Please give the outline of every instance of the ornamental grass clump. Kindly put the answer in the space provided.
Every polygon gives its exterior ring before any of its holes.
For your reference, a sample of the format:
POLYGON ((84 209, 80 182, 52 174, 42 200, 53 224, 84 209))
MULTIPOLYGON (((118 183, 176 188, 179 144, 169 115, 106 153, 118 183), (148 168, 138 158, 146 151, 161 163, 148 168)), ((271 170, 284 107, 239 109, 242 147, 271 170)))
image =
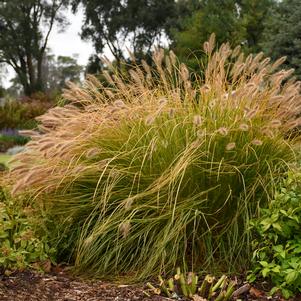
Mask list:
POLYGON ((268 202, 274 191, 274 186, 295 160, 294 147, 298 141, 289 133, 300 124, 299 116, 301 101, 298 83, 289 78, 291 71, 275 71, 283 59, 272 64, 260 54, 244 58, 238 48, 231 50, 227 43, 214 52, 214 36, 203 45, 207 58, 207 67, 201 76, 192 76, 186 66, 179 63, 172 52, 165 56, 163 50, 156 51, 153 57, 153 68, 143 61, 141 65, 134 65, 127 75, 114 69, 104 73, 108 83, 103 84, 90 75, 81 88, 72 84, 64 95, 68 105, 54 108, 38 119, 40 123, 37 131, 23 133, 32 137, 24 152, 15 157, 9 180, 12 184, 12 193, 30 197, 30 205, 40 212, 40 222, 43 228, 51 232, 62 255, 72 259, 77 271, 99 276, 127 275, 136 280, 163 273, 171 272, 175 267, 189 265, 189 270, 216 268, 220 270, 235 268, 242 263, 246 263, 249 245, 248 220, 257 214, 258 205, 268 202))

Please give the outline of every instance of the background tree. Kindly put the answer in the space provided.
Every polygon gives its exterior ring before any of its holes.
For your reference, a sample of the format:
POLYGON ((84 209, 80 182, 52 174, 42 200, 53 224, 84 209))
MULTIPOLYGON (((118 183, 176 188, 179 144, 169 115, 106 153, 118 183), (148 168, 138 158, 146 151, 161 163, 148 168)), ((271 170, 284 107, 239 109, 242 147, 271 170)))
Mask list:
POLYGON ((0 63, 5 63, 9 65, 14 69, 26 95, 29 95, 37 91, 43 90, 44 86, 42 72, 42 67, 44 55, 47 47, 49 37, 55 22, 58 22, 62 26, 66 23, 61 12, 61 8, 68 4, 68 0, 15 0, 3 1, 0 2, 0 63))
POLYGON ((103 69, 103 65, 101 60, 98 55, 96 55, 94 54, 89 57, 87 65, 85 69, 85 73, 88 74, 95 74, 99 73, 103 69))
POLYGON ((244 48, 245 52, 257 52, 261 50, 259 42, 261 41, 264 25, 269 9, 275 4, 275 0, 213 0, 185 1, 183 0, 178 2, 179 7, 184 7, 190 4, 190 11, 180 10, 185 13, 178 20, 174 28, 170 30, 173 42, 172 45, 179 57, 187 63, 192 68, 197 68, 199 59, 202 54, 201 48, 203 43, 207 40, 212 32, 215 32, 218 44, 225 42, 229 42, 234 46, 241 44, 244 48))
POLYGON ((6 92, 4 87, 3 84, 3 79, 6 72, 5 66, 2 64, 0 64, 0 106, 1 104, 1 97, 2 99, 5 95, 5 91, 6 92))
MULTIPOLYGON (((80 82, 84 70, 83 66, 79 65, 77 62, 77 54, 72 57, 66 56, 56 56, 47 52, 44 56, 42 67, 42 72, 44 87, 44 92, 49 96, 54 96, 61 92, 64 87, 67 81, 80 82)), ((21 96, 21 84, 18 76, 16 76, 10 80, 11 84, 7 90, 10 95, 17 98, 21 96)))
POLYGON ((83 74, 83 67, 77 63, 77 54, 72 57, 68 56, 60 56, 56 57, 53 55, 47 55, 47 60, 45 60, 44 69, 45 82, 46 86, 46 91, 53 93, 60 92, 64 88, 67 81, 80 82, 81 78, 83 74))
POLYGON ((241 20, 240 25, 243 29, 244 33, 244 47, 246 52, 256 53, 261 51, 262 49, 260 44, 263 37, 263 32, 265 28, 265 23, 269 12, 276 4, 276 0, 241 0, 236 2, 239 9, 239 16, 241 20))
POLYGON ((168 21, 174 14, 175 0, 130 0, 126 1, 118 0, 74 0, 73 5, 74 11, 82 2, 85 12, 85 18, 82 30, 82 38, 92 40, 94 44, 97 53, 103 53, 105 47, 107 47, 113 55, 118 65, 124 57, 125 46, 129 47, 133 53, 137 55, 149 52, 152 46, 157 42, 164 33, 165 26, 168 21))
POLYGON ((295 69, 295 73, 301 81, 301 5, 300 0, 284 0, 279 2, 275 8, 271 9, 264 33, 264 38, 262 44, 264 50, 274 59, 284 56, 287 56, 286 67, 295 69))
POLYGON ((173 36, 173 44, 172 46, 179 57, 187 63, 192 68, 197 68, 199 58, 202 54, 202 44, 207 41, 212 32, 215 32, 218 44, 228 41, 234 44, 239 44, 243 38, 243 31, 240 25, 239 14, 239 10, 234 0, 201 0, 198 4, 198 8, 196 11, 194 5, 190 16, 183 19, 178 29, 171 31, 173 36))

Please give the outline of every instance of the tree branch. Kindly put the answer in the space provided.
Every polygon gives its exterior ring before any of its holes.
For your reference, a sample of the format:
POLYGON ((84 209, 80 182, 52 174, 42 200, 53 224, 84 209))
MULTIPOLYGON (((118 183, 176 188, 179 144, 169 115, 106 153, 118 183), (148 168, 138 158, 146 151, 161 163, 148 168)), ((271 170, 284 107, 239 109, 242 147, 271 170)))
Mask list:
POLYGON ((58 4, 56 8, 55 7, 56 2, 57 1, 53 0, 52 11, 52 12, 49 25, 48 31, 47 31, 45 39, 40 51, 40 54, 42 57, 47 46, 49 37, 53 27, 56 15, 58 11, 62 6, 64 1, 63 0, 58 4))

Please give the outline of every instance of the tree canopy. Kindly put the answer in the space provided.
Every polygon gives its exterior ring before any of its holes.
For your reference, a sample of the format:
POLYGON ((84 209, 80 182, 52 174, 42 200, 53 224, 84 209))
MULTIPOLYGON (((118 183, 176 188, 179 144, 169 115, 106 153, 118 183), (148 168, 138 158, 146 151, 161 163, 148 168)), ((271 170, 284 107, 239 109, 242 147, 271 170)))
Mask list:
POLYGON ((77 63, 77 56, 70 57, 68 56, 60 56, 56 57, 53 55, 47 55, 44 65, 44 72, 46 87, 47 91, 53 92, 60 91, 64 88, 67 81, 79 82, 84 68, 77 63))
POLYGON ((15 0, 3 1, 0 2, 0 63, 5 63, 11 66, 15 71, 26 95, 30 95, 36 91, 40 91, 44 89, 42 73, 42 65, 50 34, 55 23, 58 22, 63 25, 65 20, 63 17, 61 8, 68 4, 68 0, 15 0))
POLYGON ((241 0, 237 2, 240 12, 240 20, 241 18, 240 27, 243 32, 245 51, 254 53, 258 52, 262 50, 260 43, 262 42, 263 36, 263 32, 265 28, 265 24, 269 14, 270 10, 276 5, 277 1, 273 0, 241 0))
MULTIPOLYGON (((182 16, 178 22, 178 26, 171 30, 171 34, 173 42, 172 46, 180 58, 190 65, 190 67, 197 68, 198 61, 201 55, 201 45, 208 40, 210 34, 215 32, 218 44, 225 42, 229 42, 234 46, 239 45, 243 46, 245 52, 257 52, 261 50, 260 45, 266 17, 269 10, 275 3, 273 0, 203 0, 195 1, 189 0, 184 2, 186 6, 190 3, 191 11, 182 16)), ((184 6, 182 0, 177 6, 184 6)))
POLYGON ((297 76, 301 81, 301 11, 300 0, 284 0, 276 5, 270 12, 269 17, 267 20, 264 32, 264 38, 262 42, 262 46, 265 52, 270 55, 274 60, 285 55, 287 58, 286 63, 287 68, 294 68, 297 76))
POLYGON ((196 67, 199 56, 200 58, 202 45, 209 37, 213 31, 216 35, 218 43, 222 43, 226 41, 229 41, 235 44, 239 43, 242 39, 240 30, 238 30, 239 25, 238 12, 235 1, 231 0, 210 0, 206 1, 199 1, 199 6, 197 10, 193 10, 190 16, 183 19, 179 29, 173 31, 173 46, 178 56, 192 67, 196 67))
POLYGON ((124 58, 124 53, 127 46, 131 51, 137 55, 149 52, 156 41, 158 42, 161 36, 164 35, 164 29, 169 19, 174 16, 175 0, 130 0, 126 1, 118 0, 73 0, 73 9, 76 10, 79 4, 82 3, 85 11, 85 18, 82 30, 82 37, 93 41, 96 51, 102 53, 106 47, 111 51, 117 63, 124 58))

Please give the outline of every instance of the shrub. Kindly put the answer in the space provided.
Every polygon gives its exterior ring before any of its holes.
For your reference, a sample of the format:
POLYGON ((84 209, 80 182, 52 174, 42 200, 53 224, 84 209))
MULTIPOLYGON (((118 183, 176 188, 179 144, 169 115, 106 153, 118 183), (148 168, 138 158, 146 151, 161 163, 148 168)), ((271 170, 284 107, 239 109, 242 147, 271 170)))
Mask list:
POLYGON ((77 271, 100 276, 114 276, 126 273, 135 279, 145 278, 162 272, 170 273, 176 266, 185 266, 186 261, 191 270, 216 268, 220 270, 231 269, 248 264, 249 241, 248 222, 257 212, 259 205, 266 205, 274 191, 274 187, 295 160, 295 140, 289 136, 289 131, 301 122, 296 116, 300 105, 299 85, 292 80, 280 84, 290 76, 291 71, 272 72, 283 60, 270 65, 268 59, 263 59, 261 54, 244 59, 238 48, 232 51, 227 43, 213 54, 214 37, 203 45, 209 60, 202 79, 194 74, 194 82, 185 65, 178 63, 173 53, 165 57, 162 50, 154 54, 155 69, 151 69, 145 62, 129 71, 129 76, 125 78, 113 69, 114 75, 104 74, 110 85, 105 87, 93 77, 89 77, 82 88, 73 85, 64 93, 69 105, 53 108, 40 118, 39 132, 29 132, 33 140, 27 144, 26 151, 15 157, 16 164, 10 174, 14 194, 22 193, 32 198, 32 206, 40 210, 41 223, 47 227, 63 256, 72 256, 77 271))
MULTIPOLYGON (((27 267, 44 270, 48 264, 47 264, 50 260, 54 260, 55 250, 48 245, 46 235, 41 239, 41 235, 37 235, 35 232, 36 227, 32 221, 33 215, 33 211, 28 207, 25 208, 13 200, 4 189, 0 186, 0 270, 4 270, 7 272, 18 269, 23 269, 27 267)), ((0 178, 3 175, 0 169, 0 178)))
POLYGON ((0 131, 0 152, 5 152, 10 148, 17 145, 21 145, 20 146, 25 144, 30 140, 26 137, 22 137, 24 136, 19 135, 18 131, 10 129, 8 129, 0 131))
POLYGON ((3 172, 7 169, 6 165, 2 162, 0 162, 0 172, 3 172))
POLYGON ((32 98, 27 98, 19 100, 9 100, 5 102, 3 106, 0 106, 0 129, 5 129, 9 128, 16 129, 28 129, 36 127, 35 117, 39 116, 46 112, 52 105, 52 101, 46 98, 41 95, 33 95, 32 98))
POLYGON ((301 235, 300 231, 301 227, 301 188, 300 184, 301 176, 301 172, 295 173, 291 172, 283 182, 280 190, 275 194, 275 198, 266 209, 260 209, 260 217, 252 221, 253 228, 257 235, 253 242, 254 255, 253 256, 253 267, 252 272, 249 276, 249 280, 254 280, 259 277, 270 279, 275 286, 271 291, 272 294, 279 290, 288 298, 301 291, 301 235))

